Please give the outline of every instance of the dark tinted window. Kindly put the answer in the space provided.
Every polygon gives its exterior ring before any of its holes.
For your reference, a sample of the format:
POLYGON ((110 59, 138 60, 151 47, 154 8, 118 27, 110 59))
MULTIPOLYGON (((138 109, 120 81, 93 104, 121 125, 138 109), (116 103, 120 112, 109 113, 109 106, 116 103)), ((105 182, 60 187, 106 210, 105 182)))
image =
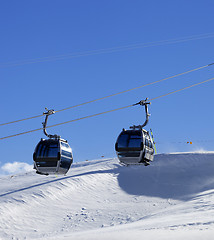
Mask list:
POLYGON ((128 145, 129 149, 130 148, 140 147, 141 145, 141 136, 137 135, 130 135, 128 145))
POLYGON ((52 144, 54 145, 50 145, 49 148, 47 155, 49 157, 57 157, 58 155, 58 145, 56 144, 52 144))
POLYGON ((145 139, 145 144, 148 148, 149 146, 149 144, 148 139, 145 139))
POLYGON ((57 143, 41 142, 37 149, 37 151, 36 156, 39 157, 57 157, 58 155, 58 145, 57 143))
POLYGON ((121 134, 118 140, 118 148, 126 148, 128 146, 128 142, 129 136, 128 134, 121 134))
POLYGON ((61 142, 61 145, 66 148, 69 148, 69 145, 67 143, 63 142, 61 142))
POLYGON ((73 159, 62 156, 61 158, 61 162, 60 167, 67 169, 69 169, 72 162, 72 160, 73 159))
POLYGON ((123 133, 119 136, 118 141, 118 148, 141 148, 141 132, 136 132, 132 131, 128 132, 128 131, 123 133))
POLYGON ((72 158, 72 153, 69 151, 62 150, 61 153, 61 155, 69 158, 72 158))

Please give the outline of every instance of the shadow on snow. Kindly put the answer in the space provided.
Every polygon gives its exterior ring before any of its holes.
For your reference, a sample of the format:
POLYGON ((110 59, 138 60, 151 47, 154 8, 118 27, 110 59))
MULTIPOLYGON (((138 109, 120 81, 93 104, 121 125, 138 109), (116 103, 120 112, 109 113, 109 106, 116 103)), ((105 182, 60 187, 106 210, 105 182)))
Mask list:
POLYGON ((154 162, 149 166, 127 166, 127 167, 116 164, 113 169, 90 171, 74 175, 66 176, 25 187, 5 193, 0 194, 0 197, 2 197, 15 193, 61 181, 86 175, 103 174, 112 174, 117 176, 119 187, 128 194, 140 196, 145 196, 178 199, 187 199, 191 198, 191 195, 207 190, 214 189, 214 154, 162 154, 156 156, 154 162))

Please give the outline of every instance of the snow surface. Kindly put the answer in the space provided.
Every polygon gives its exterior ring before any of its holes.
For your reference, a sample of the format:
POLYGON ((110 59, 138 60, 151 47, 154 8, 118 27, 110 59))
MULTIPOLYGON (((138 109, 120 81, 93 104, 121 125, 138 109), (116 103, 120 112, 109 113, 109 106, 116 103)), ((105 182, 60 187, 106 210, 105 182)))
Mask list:
POLYGON ((117 159, 103 159, 78 163, 74 163, 66 176, 44 176, 38 175, 33 171, 15 175, 0 177, 0 239, 45 239, 50 240, 77 239, 147 239, 192 239, 196 240, 213 239, 214 231, 214 153, 197 153, 163 154, 156 155, 153 163, 149 166, 121 166, 117 159))

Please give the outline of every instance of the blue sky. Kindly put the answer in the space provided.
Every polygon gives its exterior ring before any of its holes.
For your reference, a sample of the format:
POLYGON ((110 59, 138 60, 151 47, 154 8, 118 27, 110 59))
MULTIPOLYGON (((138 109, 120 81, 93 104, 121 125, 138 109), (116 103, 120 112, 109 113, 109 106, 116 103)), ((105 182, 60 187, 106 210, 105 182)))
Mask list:
MULTIPOLYGON (((146 1, 110 0, 106 1, 94 0, 89 1, 83 0, 76 1, 68 0, 58 1, 54 0, 38 1, 0 1, 0 44, 1 52, 0 56, 1 102, 1 123, 12 121, 41 114, 45 107, 57 110, 118 92, 135 87, 214 62, 213 53, 214 32, 213 27, 214 17, 213 13, 214 3, 210 0, 203 0, 146 1), (151 46, 110 51, 109 48, 117 48, 136 44, 151 44, 151 46), (158 44, 159 41, 165 41, 172 39, 178 40, 170 43, 158 44), (191 41, 180 41, 178 39, 193 37, 191 41), (204 36, 209 33, 209 37, 198 38, 195 36, 204 36), (107 50, 102 54, 101 49, 107 50), (100 54, 93 54, 97 50, 100 54), (91 54, 85 54, 91 50, 91 54), (72 53, 77 57, 71 57, 72 53)), ((214 137, 213 122, 214 114, 212 110, 214 81, 153 101, 149 109, 151 116, 147 129, 152 128, 159 153, 177 151, 213 150, 214 137), (192 140, 192 145, 185 143, 192 140)), ((139 106, 49 129, 48 132, 60 135, 69 142, 73 150, 75 162, 106 157, 115 157, 114 144, 122 128, 128 128, 133 124, 141 124, 144 120, 144 109, 139 106)), ((146 98, 152 98, 213 77, 214 65, 199 71, 91 104, 58 113, 50 117, 48 125, 54 124, 132 104, 146 98)), ((0 167, 9 162, 24 162, 32 165, 32 153, 38 141, 44 136, 42 131, 32 133, 0 141, 1 151, 0 167)), ((32 120, 5 126, 1 126, 1 137, 33 129, 40 128, 43 118, 37 118, 32 120)))

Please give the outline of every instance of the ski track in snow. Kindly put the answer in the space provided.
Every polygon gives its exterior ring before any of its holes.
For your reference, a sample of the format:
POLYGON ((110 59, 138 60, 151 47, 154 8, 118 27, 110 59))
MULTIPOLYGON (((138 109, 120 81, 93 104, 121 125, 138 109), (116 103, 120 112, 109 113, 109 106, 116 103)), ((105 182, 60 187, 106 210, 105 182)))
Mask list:
POLYGON ((16 175, 0 177, 1 184, 0 189, 0 239, 14 239, 18 240, 27 239, 133 239, 142 239, 143 235, 147 239, 179 239, 183 238, 190 239, 213 239, 214 229, 214 152, 209 153, 194 153, 162 154, 156 155, 153 163, 149 167, 139 166, 121 166, 117 159, 104 159, 78 163, 74 163, 66 176, 55 175, 45 176, 37 175, 34 171, 16 175))

